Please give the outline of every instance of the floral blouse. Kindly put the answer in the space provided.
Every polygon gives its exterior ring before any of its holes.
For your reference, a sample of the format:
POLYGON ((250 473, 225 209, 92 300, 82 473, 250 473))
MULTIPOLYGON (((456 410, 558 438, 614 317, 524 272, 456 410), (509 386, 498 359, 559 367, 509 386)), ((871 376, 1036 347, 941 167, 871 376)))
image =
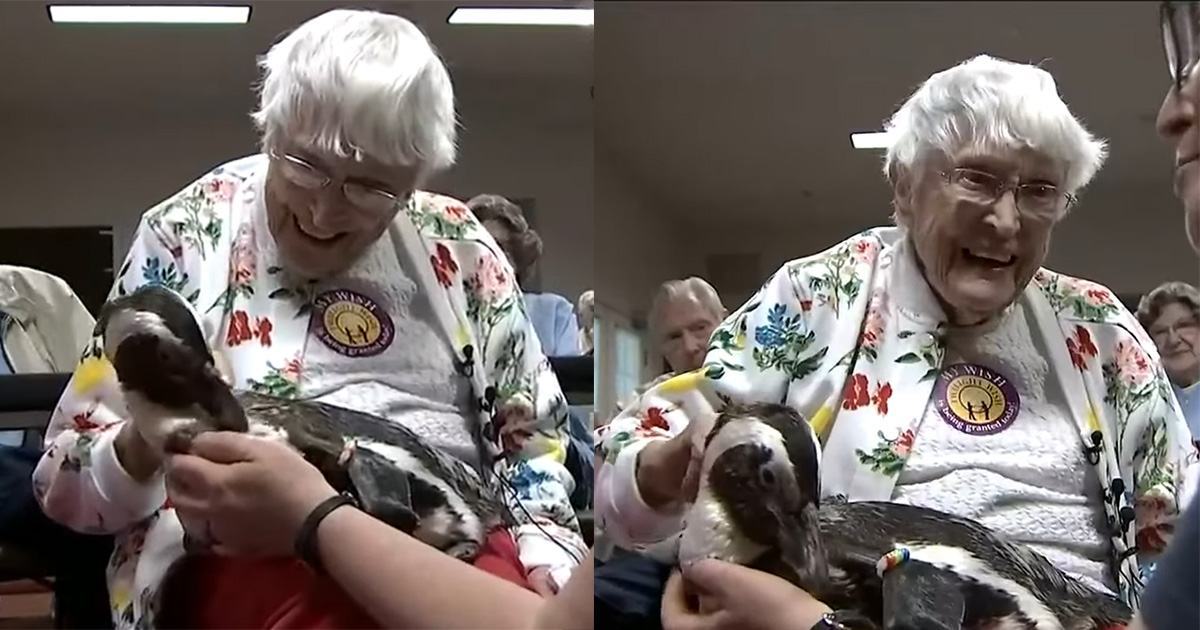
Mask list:
MULTIPOLYGON (((890 501, 898 476, 910 454, 944 362, 946 317, 918 268, 904 232, 897 228, 876 228, 853 237, 824 252, 786 263, 757 293, 714 332, 704 367, 656 386, 596 433, 596 442, 604 463, 597 475, 596 502, 599 525, 615 539, 630 544, 650 543, 679 529, 680 515, 655 512, 642 501, 636 486, 636 456, 647 442, 679 434, 690 421, 709 418, 729 402, 784 402, 805 415, 822 441, 821 494, 855 500, 890 501)), ((1105 494, 1094 499, 1103 506, 1111 547, 1110 568, 1125 599, 1135 608, 1155 555, 1166 545, 1179 511, 1178 493, 1188 461, 1187 430, 1152 341, 1106 287, 1041 269, 1018 299, 1032 314, 1029 327, 1049 353, 1050 378, 1058 380, 1078 430, 1080 445, 1102 481, 1105 494)))
MULTIPOLYGON (((504 483, 498 489, 508 500, 518 524, 514 532, 525 569, 545 566, 558 573, 576 566, 586 552, 569 498, 574 483, 565 467, 567 405, 528 321, 512 270, 492 238, 458 200, 418 191, 381 238, 428 264, 417 268, 416 285, 429 295, 443 338, 449 341, 461 376, 471 382, 476 409, 464 419, 476 439, 482 458, 504 483)), ((304 350, 314 303, 311 283, 292 284, 264 240, 271 235, 256 223, 256 213, 265 212, 262 193, 268 160, 259 154, 220 166, 146 213, 111 294, 118 297, 150 283, 167 286, 186 298, 195 309, 211 346, 230 366, 236 388, 294 398, 304 394, 305 372, 304 350)), ((50 422, 45 453, 34 474, 35 494, 50 517, 78 531, 119 535, 109 570, 110 597, 117 628, 152 627, 158 591, 164 572, 182 553, 182 527, 166 499, 161 473, 144 485, 128 476, 117 461, 112 442, 127 413, 113 370, 102 352, 103 340, 97 335, 86 350, 50 422)))

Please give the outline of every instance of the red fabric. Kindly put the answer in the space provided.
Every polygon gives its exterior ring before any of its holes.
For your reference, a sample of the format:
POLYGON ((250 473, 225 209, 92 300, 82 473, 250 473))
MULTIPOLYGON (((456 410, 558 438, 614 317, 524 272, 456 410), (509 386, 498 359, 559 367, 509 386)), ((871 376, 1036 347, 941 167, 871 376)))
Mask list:
MULTIPOLYGON (((252 628, 256 630, 374 628, 379 627, 331 578, 315 574, 300 561, 292 558, 228 558, 206 555, 187 557, 164 589, 164 609, 160 615, 160 625, 165 627, 180 626, 202 629, 252 628)), ((507 530, 492 531, 474 564, 477 568, 529 589, 514 540, 507 530)))

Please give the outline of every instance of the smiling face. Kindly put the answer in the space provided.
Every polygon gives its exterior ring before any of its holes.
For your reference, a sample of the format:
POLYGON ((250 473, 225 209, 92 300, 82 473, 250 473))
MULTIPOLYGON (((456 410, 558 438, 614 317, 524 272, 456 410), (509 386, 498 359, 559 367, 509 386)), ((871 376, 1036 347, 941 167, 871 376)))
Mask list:
POLYGON ((894 190, 898 220, 908 231, 926 280, 940 300, 950 321, 957 325, 973 325, 991 318, 1013 303, 1044 261, 1054 225, 1061 217, 1040 217, 1018 211, 1013 191, 1006 192, 993 204, 984 204, 970 200, 940 173, 966 168, 991 174, 1008 183, 1047 183, 1060 187, 1066 170, 1043 155, 1028 149, 1010 149, 983 153, 963 150, 947 159, 932 159, 914 172, 899 172, 894 190))
POLYGON ((272 158, 267 177, 265 191, 268 225, 285 265, 294 272, 309 278, 323 278, 347 269, 381 236, 400 208, 399 204, 385 212, 367 210, 349 202, 341 188, 346 181, 386 191, 404 201, 416 187, 419 172, 415 167, 389 166, 368 157, 362 161, 317 154, 294 145, 285 145, 276 153, 294 155, 333 178, 323 189, 307 189, 289 178, 280 159, 272 158))
POLYGON ((1187 387, 1200 380, 1200 324, 1191 309, 1179 302, 1171 302, 1162 308, 1157 318, 1149 327, 1149 332, 1159 350, 1166 371, 1173 384, 1182 387, 1187 387))

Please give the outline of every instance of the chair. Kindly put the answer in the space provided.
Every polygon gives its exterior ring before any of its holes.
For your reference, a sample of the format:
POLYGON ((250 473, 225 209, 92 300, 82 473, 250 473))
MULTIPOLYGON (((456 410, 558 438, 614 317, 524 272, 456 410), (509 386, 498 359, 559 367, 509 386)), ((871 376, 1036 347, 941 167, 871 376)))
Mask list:
MULTIPOLYGON (((26 432, 25 445, 40 444, 50 416, 70 378, 70 374, 19 374, 0 376, 0 430, 20 429, 26 432)), ((47 588, 53 589, 51 570, 33 554, 16 546, 0 541, 0 582, 31 580, 47 588)))

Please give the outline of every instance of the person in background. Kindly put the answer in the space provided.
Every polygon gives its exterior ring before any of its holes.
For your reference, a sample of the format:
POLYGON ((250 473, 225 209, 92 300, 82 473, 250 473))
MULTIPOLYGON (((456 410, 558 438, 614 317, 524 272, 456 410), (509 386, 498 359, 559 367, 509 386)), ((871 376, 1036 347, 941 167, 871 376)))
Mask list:
MULTIPOLYGON (((1174 192, 1184 206, 1185 230, 1193 248, 1200 256, 1200 1, 1164 2, 1160 4, 1161 32, 1172 83, 1168 89, 1157 118, 1157 130, 1174 148, 1174 192)), ((1200 496, 1194 494, 1176 529, 1174 538, 1149 581, 1138 616, 1128 630, 1167 630, 1200 628, 1200 524, 1200 496)), ((1193 479, 1200 470, 1192 466, 1193 479)))
POLYGON ((671 374, 681 374, 702 367, 712 333, 725 317, 727 312, 716 290, 704 279, 692 276, 684 279, 667 281, 661 285, 652 302, 648 317, 652 342, 656 344, 671 374))
MULTIPOLYGON (((652 301, 647 320, 650 340, 665 364, 663 373, 636 388, 632 394, 635 399, 649 389, 677 375, 696 370, 702 366, 712 333, 728 313, 715 288, 702 278, 693 276, 688 278, 665 281, 659 287, 652 301)), ((619 406, 623 408, 631 402, 627 400, 619 406)))
POLYGON ((499 195, 483 194, 468 200, 467 206, 493 237, 513 266, 523 293, 527 314, 536 331, 545 356, 576 356, 580 354, 579 332, 571 303, 565 298, 554 293, 534 292, 526 290, 541 254, 543 245, 540 236, 529 226, 520 206, 499 195))
MULTIPOLYGON (((0 544, 9 545, 26 552, 47 565, 55 579, 54 617, 57 627, 106 628, 112 626, 104 570, 113 545, 112 536, 94 536, 75 532, 47 518, 36 501, 30 481, 34 468, 42 453, 41 449, 24 446, 24 431, 12 431, 0 449, 0 544)), ((63 279, 41 271, 15 265, 0 265, 0 374, 63 373, 74 369, 80 349, 91 337, 94 321, 90 313, 63 279)))
POLYGON ((580 330, 580 353, 584 355, 591 355, 594 351, 595 300, 593 290, 587 290, 579 296, 576 307, 577 322, 580 330))
MULTIPOLYGON (((255 114, 262 151, 218 166, 145 213, 110 295, 124 296, 152 283, 173 290, 191 304, 212 353, 223 359, 232 388, 292 399, 315 400, 369 414, 382 423, 401 423, 432 447, 459 460, 504 493, 513 521, 486 533, 472 567, 549 597, 588 554, 569 495, 576 484, 563 463, 568 449, 566 401, 525 316, 511 266, 462 202, 422 188, 433 175, 453 165, 457 158, 454 92, 446 67, 423 32, 405 18, 375 11, 336 9, 309 19, 275 43, 259 61, 263 72, 255 114)), ((207 531, 229 530, 218 513, 181 521, 164 483, 163 417, 142 405, 131 405, 117 382, 102 329, 87 347, 51 420, 45 453, 34 474, 34 492, 48 516, 75 529, 119 534, 108 576, 115 624, 121 628, 152 627, 164 612, 189 627, 345 627, 372 622, 345 590, 321 578, 296 556, 190 554, 180 570, 168 572, 184 554, 185 533, 199 545, 216 544, 207 531), (180 583, 178 605, 162 611, 163 594, 180 583)), ((424 594, 395 592, 397 599, 420 599, 424 594)))
POLYGON ((1154 289, 1140 300, 1137 312, 1138 320, 1149 333, 1157 346, 1165 368, 1190 429, 1193 441, 1200 449, 1200 385, 1200 324, 1200 291, 1191 285, 1181 282, 1168 282, 1154 289))
MULTIPOLYGON (((718 293, 707 281, 695 276, 682 279, 669 280, 661 284, 652 301, 648 316, 650 339, 666 364, 667 372, 638 387, 633 394, 635 399, 654 386, 680 374, 698 369, 702 366, 712 333, 727 313, 718 293)), ((595 601, 597 625, 601 627, 641 627, 647 624, 656 625, 659 613, 661 585, 671 571, 671 567, 644 556, 632 550, 618 546, 597 570, 595 601)), ((602 456, 597 452, 597 468, 603 464, 602 456)))

